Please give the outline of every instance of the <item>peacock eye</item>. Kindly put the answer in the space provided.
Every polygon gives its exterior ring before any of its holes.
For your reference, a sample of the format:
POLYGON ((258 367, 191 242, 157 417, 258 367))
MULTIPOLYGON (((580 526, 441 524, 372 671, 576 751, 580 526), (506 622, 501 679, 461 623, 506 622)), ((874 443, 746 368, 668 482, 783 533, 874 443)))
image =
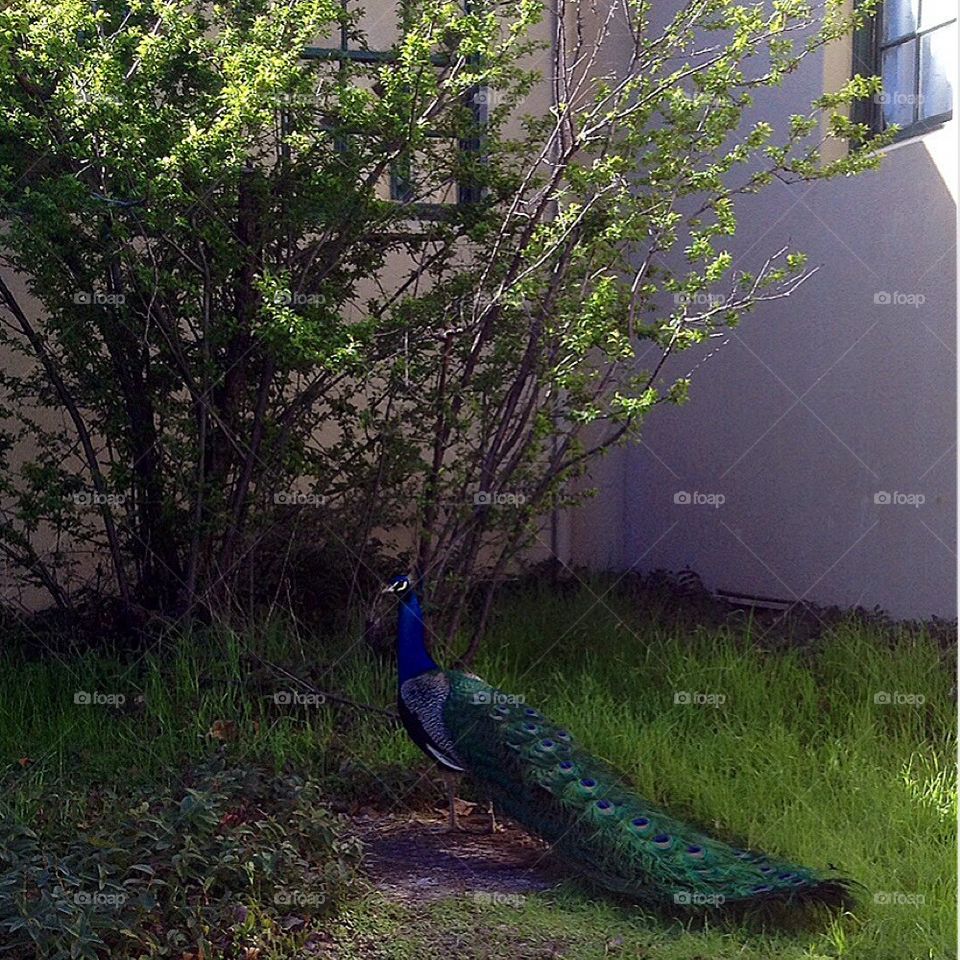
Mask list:
POLYGON ((687 854, 694 859, 702 859, 705 854, 704 848, 697 845, 692 845, 687 847, 687 854))
POLYGON ((664 849, 668 848, 671 844, 671 837, 667 834, 659 834, 652 839, 653 844, 659 848, 664 849))
POLYGON ((533 733, 537 732, 538 728, 536 724, 532 723, 526 723, 523 728, 525 732, 533 733))
POLYGON ((584 778, 579 781, 581 786, 587 789, 592 789, 596 787, 597 781, 591 778, 584 778))
POLYGON ((650 824, 650 820, 645 817, 637 817, 632 820, 631 824, 635 827, 642 830, 648 828, 650 824))
POLYGON ((574 766, 573 762, 568 760, 564 760, 559 764, 559 768, 563 770, 571 770, 574 766))
POLYGON ((608 800, 603 799, 596 801, 596 807, 601 810, 605 810, 612 809, 612 804, 608 800))
POLYGON ((772 890, 772 886, 764 884, 766 885, 761 885, 755 886, 752 890, 753 893, 757 894, 769 892, 772 890))
POLYGON ((548 738, 540 741, 540 747, 547 750, 551 750, 555 748, 555 742, 548 738))

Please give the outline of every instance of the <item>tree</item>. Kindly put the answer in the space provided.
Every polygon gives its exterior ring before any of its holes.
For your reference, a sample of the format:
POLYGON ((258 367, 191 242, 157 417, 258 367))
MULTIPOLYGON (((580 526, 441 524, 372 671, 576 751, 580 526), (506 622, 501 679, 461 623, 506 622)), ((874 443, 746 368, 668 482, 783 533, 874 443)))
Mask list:
POLYGON ((699 345, 764 301, 785 296, 811 276, 800 251, 775 251, 757 274, 736 272, 723 242, 737 230, 736 201, 779 177, 813 179, 854 173, 876 164, 877 140, 843 114, 846 105, 877 90, 877 81, 857 78, 781 130, 746 117, 757 91, 779 84, 819 46, 851 29, 865 12, 845 17, 837 0, 815 9, 804 0, 781 0, 770 9, 728 0, 691 0, 660 30, 651 30, 647 0, 610 4, 596 22, 579 0, 561 0, 556 16, 545 21, 540 3, 408 1, 398 11, 399 39, 386 53, 303 52, 322 37, 367 50, 359 13, 331 0, 252 0, 230 6, 175 0, 27 2, 0 11, 0 189, 5 276, 0 282, 2 347, 25 358, 1 380, 5 392, 0 549, 60 606, 72 605, 83 576, 66 551, 41 548, 43 532, 92 551, 122 604, 183 614, 223 607, 259 568, 255 547, 279 527, 284 539, 309 507, 315 528, 342 547, 358 582, 376 534, 418 569, 451 635, 462 624, 470 584, 484 571, 483 622, 497 584, 551 506, 570 502, 568 481, 607 449, 635 434, 658 404, 683 402, 689 382, 664 378, 666 358, 699 345), (815 133, 825 112, 831 136, 850 141, 847 157, 821 166, 815 133), (540 82, 552 86, 552 108, 525 116, 524 101, 540 82), (689 266, 682 274, 666 269, 663 255, 682 248, 689 266), (626 59, 611 56, 616 32, 633 40, 626 59), (30 299, 18 293, 13 274, 26 278, 30 299))

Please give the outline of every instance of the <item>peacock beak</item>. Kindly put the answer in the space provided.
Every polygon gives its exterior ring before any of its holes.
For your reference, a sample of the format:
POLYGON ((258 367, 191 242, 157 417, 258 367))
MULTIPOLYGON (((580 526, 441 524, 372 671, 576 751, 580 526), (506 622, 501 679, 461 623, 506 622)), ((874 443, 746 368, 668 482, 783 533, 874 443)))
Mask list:
POLYGON ((387 594, 395 592, 396 588, 394 584, 389 584, 380 591, 381 595, 387 594))

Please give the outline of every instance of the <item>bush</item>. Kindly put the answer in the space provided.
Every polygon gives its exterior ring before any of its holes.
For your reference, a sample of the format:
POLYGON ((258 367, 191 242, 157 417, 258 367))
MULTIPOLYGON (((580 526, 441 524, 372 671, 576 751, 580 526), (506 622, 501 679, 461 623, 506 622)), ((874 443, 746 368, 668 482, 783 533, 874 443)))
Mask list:
POLYGON ((340 819, 324 807, 315 784, 295 777, 268 777, 257 769, 226 768, 220 759, 191 775, 179 789, 122 793, 111 786, 87 798, 81 815, 43 836, 13 819, 0 820, 0 935, 14 960, 30 957, 179 956, 190 949, 209 955, 231 956, 277 929, 288 931, 308 926, 310 918, 331 916, 354 882, 361 855, 360 841, 343 836, 340 819))
POLYGON ((894 130, 877 137, 845 116, 850 103, 879 93, 879 79, 857 78, 780 123, 757 119, 758 97, 797 72, 803 60, 864 21, 876 0, 844 13, 840 2, 714 0, 680 7, 666 23, 644 2, 615 4, 592 26, 587 4, 559 0, 553 16, 575 26, 553 52, 545 48, 545 5, 539 2, 459 4, 428 0, 399 4, 396 42, 380 56, 302 57, 305 47, 337 45, 343 30, 354 51, 375 50, 356 5, 299 0, 23 1, 0 5, 0 212, 4 265, 17 283, 0 276, 0 415, 0 551, 18 588, 39 587, 61 611, 76 610, 92 592, 117 600, 123 619, 232 613, 252 607, 261 568, 277 579, 290 542, 314 542, 343 555, 348 597, 357 603, 382 551, 421 575, 439 634, 454 639, 483 571, 475 642, 498 585, 540 533, 549 511, 575 505, 588 491, 570 484, 606 451, 640 433, 655 408, 685 402, 696 356, 750 312, 789 295, 812 275, 801 250, 757 251, 743 264, 730 249, 743 197, 773 185, 853 174, 874 166, 894 130), (845 156, 821 164, 823 124, 845 156), (551 110, 531 109, 551 86, 559 93, 551 110), (261 545, 271 530, 282 545, 277 555, 261 545))

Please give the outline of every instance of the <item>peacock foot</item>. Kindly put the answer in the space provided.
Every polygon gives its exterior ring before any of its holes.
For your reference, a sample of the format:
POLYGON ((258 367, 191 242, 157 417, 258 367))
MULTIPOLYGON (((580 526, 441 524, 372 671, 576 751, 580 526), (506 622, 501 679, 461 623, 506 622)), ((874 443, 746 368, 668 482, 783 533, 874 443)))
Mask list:
POLYGON ((489 806, 488 815, 488 823, 481 833, 488 835, 494 835, 503 832, 504 830, 503 826, 497 822, 493 803, 491 802, 489 806))
POLYGON ((461 833, 468 833, 472 832, 468 830, 458 822, 452 823, 448 822, 442 825, 430 828, 429 832, 436 835, 448 835, 461 833))

